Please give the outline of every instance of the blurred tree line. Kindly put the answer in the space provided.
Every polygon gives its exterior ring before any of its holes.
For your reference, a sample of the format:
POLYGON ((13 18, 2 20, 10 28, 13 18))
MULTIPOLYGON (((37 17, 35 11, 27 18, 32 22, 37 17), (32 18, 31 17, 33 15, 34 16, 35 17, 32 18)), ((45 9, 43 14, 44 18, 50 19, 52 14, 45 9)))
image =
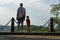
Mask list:
POLYGON ((52 7, 50 11, 52 15, 53 14, 54 15, 53 19, 54 17, 54 25, 56 25, 56 29, 60 31, 60 3, 56 4, 52 4, 51 7, 52 7))

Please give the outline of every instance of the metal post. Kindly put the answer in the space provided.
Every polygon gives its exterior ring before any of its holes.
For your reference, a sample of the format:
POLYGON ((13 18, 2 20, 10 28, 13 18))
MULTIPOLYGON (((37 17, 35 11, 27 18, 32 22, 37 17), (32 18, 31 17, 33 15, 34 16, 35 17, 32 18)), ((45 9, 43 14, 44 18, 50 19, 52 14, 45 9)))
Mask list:
POLYGON ((54 27, 53 22, 53 18, 51 16, 50 21, 50 32, 54 32, 54 27))
POLYGON ((14 26, 14 18, 12 18, 11 21, 11 32, 14 32, 15 31, 14 26))

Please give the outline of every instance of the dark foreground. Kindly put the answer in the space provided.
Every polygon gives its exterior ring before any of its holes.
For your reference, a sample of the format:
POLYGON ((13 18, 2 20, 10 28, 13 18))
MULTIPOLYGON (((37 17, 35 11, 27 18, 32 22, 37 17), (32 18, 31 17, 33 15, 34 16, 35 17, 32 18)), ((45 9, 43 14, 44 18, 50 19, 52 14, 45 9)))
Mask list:
POLYGON ((17 32, 19 33, 15 32, 0 32, 0 40, 60 40, 60 33, 51 32, 49 33, 25 33, 21 32, 23 33, 17 32))
POLYGON ((38 35, 40 36, 36 35, 0 35, 0 40, 60 40, 60 36, 42 36, 38 35))
POLYGON ((36 32, 29 32, 31 33, 25 32, 0 32, 0 35, 47 35, 47 36, 51 35, 56 36, 60 36, 60 32, 42 32, 36 33, 38 32, 34 33, 36 32))

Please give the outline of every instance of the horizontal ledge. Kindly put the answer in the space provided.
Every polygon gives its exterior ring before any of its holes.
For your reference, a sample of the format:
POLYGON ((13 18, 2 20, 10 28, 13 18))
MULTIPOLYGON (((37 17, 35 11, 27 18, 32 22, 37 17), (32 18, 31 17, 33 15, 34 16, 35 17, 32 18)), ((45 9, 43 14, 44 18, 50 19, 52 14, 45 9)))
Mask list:
POLYGON ((60 33, 59 33, 55 32, 57 33, 53 32, 46 32, 34 33, 30 33, 18 32, 0 32, 0 35, 44 35, 48 36, 49 35, 56 36, 60 36, 60 33))

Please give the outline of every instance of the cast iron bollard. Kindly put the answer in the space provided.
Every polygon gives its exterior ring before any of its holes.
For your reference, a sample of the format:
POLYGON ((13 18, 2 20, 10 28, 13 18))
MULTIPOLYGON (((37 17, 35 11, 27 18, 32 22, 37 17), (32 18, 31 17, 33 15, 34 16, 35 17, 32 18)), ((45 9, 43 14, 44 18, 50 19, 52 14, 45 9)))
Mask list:
POLYGON ((50 21, 50 32, 54 32, 54 27, 53 22, 54 20, 51 16, 50 21))
POLYGON ((14 25, 14 18, 12 18, 11 21, 11 32, 15 32, 14 25))

